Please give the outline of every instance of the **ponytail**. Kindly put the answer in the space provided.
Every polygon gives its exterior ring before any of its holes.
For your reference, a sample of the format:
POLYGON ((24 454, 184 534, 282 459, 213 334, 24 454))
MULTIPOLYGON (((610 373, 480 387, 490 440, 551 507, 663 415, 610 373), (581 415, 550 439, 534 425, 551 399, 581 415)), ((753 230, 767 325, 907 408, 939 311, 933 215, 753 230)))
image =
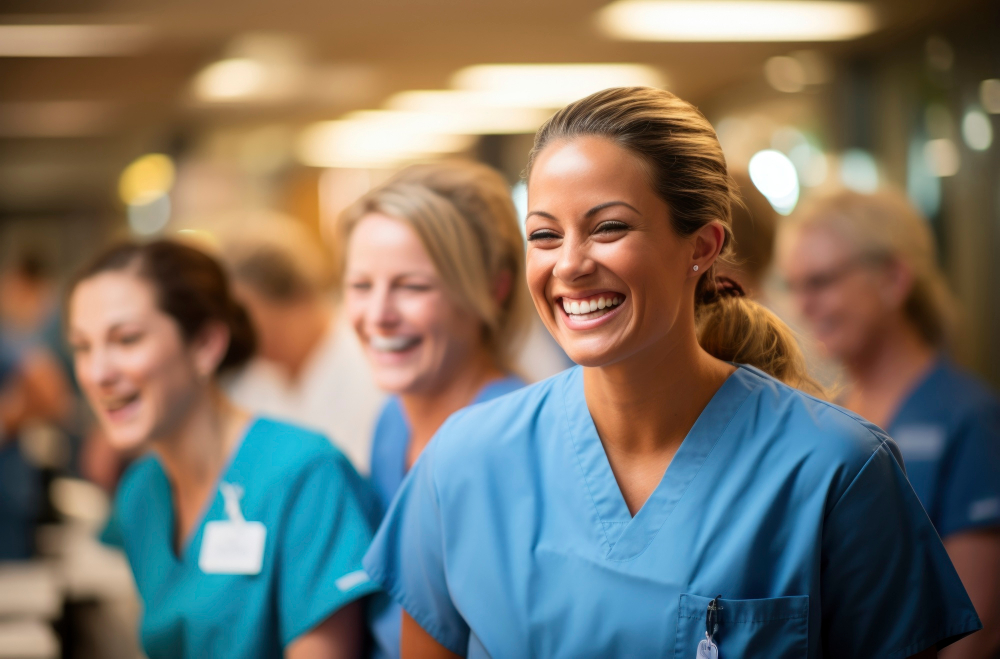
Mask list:
POLYGON ((827 397, 824 388, 809 375, 802 352, 791 329, 772 312, 760 304, 746 297, 743 288, 735 280, 721 276, 710 280, 706 277, 699 282, 699 289, 696 299, 696 330, 700 345, 710 354, 720 360, 753 366, 788 385, 820 398, 827 397))

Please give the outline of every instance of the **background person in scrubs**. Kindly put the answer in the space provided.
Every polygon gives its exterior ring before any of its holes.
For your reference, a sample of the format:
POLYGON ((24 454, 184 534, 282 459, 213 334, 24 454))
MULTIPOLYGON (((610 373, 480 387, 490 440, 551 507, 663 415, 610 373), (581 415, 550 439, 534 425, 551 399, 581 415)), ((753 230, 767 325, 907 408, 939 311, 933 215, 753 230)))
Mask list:
POLYGON ((77 377, 108 437, 119 449, 148 446, 149 454, 132 465, 121 481, 105 539, 122 546, 131 564, 144 607, 141 636, 148 657, 360 657, 365 634, 360 599, 375 589, 359 566, 371 533, 361 500, 363 483, 344 457, 323 437, 280 422, 254 418, 225 398, 216 382, 216 372, 241 364, 253 353, 254 337, 246 312, 231 298, 225 273, 211 257, 181 244, 159 241, 143 245, 125 244, 107 251, 85 270, 70 290, 68 324, 77 377))
POLYGON ((849 379, 840 403, 887 430, 900 448, 911 484, 936 527, 983 622, 985 630, 948 649, 963 657, 991 657, 1000 650, 1000 402, 987 387, 949 361, 944 352, 947 342, 954 339, 953 302, 937 262, 934 242, 928 222, 898 193, 888 190, 869 195, 843 191, 814 201, 793 216, 782 230, 779 263, 799 309, 825 350, 842 364, 849 379))
MULTIPOLYGON (((406 479, 365 558, 365 568, 405 609, 401 644, 403 657, 495 656, 596 657, 923 657, 981 627, 946 553, 906 478, 892 440, 859 417, 782 384, 759 370, 722 361, 697 343, 696 307, 721 304, 733 314, 756 314, 758 306, 732 304, 731 285, 715 279, 714 264, 728 253, 732 185, 714 130, 694 107, 662 89, 620 87, 597 93, 563 108, 538 131, 528 171, 527 280, 536 308, 553 336, 580 367, 454 415, 440 430, 406 479)), ((749 332, 771 334, 778 349, 784 342, 770 315, 748 321, 749 332)))
MULTIPOLYGON (((378 419, 372 446, 371 476, 384 512, 403 480, 434 433, 451 414, 468 405, 489 400, 524 386, 522 379, 513 373, 512 363, 527 321, 527 293, 523 285, 523 243, 507 184, 498 173, 483 165, 454 162, 410 167, 386 185, 367 194, 344 213, 341 243, 346 245, 345 278, 345 308, 368 357, 377 384, 392 395, 378 419)), ((401 608, 391 605, 372 622, 378 644, 387 655, 398 656, 401 608)))

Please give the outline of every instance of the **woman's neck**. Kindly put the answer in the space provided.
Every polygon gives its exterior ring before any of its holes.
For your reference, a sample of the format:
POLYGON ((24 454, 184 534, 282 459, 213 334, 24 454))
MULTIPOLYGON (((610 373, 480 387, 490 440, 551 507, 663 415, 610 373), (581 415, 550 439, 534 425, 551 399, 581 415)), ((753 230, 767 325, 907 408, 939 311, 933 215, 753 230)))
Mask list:
POLYGON ((889 425, 903 400, 932 366, 936 357, 936 352, 907 320, 900 318, 882 330, 868 348, 844 363, 851 383, 843 400, 845 406, 883 428, 889 425))
POLYGON ((489 382, 505 375, 489 352, 484 347, 462 362, 461 368, 439 388, 434 391, 400 395, 411 431, 407 462, 410 467, 438 429, 450 415, 471 403, 480 390, 489 382))
POLYGON ((711 356, 700 347, 693 331, 674 337, 668 337, 651 347, 612 365, 584 370, 584 388, 587 404, 605 447, 631 454, 672 453, 684 438, 704 408, 734 369, 730 365, 711 356))
POLYGON ((237 442, 241 437, 250 418, 249 414, 232 404, 213 383, 206 387, 204 392, 196 396, 194 405, 181 423, 169 434, 154 441, 153 445, 175 490, 174 495, 181 503, 203 496, 205 489, 213 485, 237 442))

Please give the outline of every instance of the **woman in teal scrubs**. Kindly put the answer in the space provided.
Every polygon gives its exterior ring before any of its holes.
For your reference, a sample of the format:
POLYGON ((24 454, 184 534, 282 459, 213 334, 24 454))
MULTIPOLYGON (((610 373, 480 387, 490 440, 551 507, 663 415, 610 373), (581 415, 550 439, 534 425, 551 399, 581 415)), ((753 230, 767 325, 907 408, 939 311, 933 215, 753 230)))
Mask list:
POLYGON ((923 657, 981 627, 950 561, 904 474, 896 447, 884 433, 855 415, 782 384, 759 370, 719 360, 697 343, 696 310, 725 304, 754 343, 761 332, 784 336, 751 305, 729 303, 738 287, 716 282, 713 265, 728 253, 731 184, 714 130, 695 108, 662 89, 624 88, 602 91, 562 109, 538 132, 529 167, 527 280, 533 299, 545 325, 579 367, 501 398, 457 413, 441 428, 405 481, 364 560, 366 569, 404 608, 402 657, 494 656, 597 657, 923 657))
POLYGON ((1000 652, 1000 400, 987 386, 946 357, 947 346, 955 343, 954 303, 938 264, 931 226, 900 193, 885 189, 873 194, 843 191, 817 199, 797 211, 783 226, 780 236, 780 264, 796 304, 824 350, 844 367, 848 382, 840 403, 884 428, 897 444, 904 459, 909 480, 935 526, 983 622, 984 630, 948 649, 957 657, 993 657, 1000 652))
POLYGON ((225 274, 215 260, 192 248, 165 240, 141 245, 124 243, 100 256, 75 282, 69 296, 68 330, 78 381, 110 441, 122 450, 148 448, 148 454, 132 465, 120 483, 105 538, 123 548, 132 568, 144 608, 141 627, 142 645, 150 659, 185 657, 359 657, 364 645, 364 616, 359 599, 377 590, 359 564, 371 537, 371 500, 366 498, 363 482, 344 457, 323 437, 277 421, 252 417, 225 398, 216 382, 217 373, 242 364, 253 352, 254 336, 245 312, 231 299, 225 274))
MULTIPOLYGON (((345 264, 345 309, 371 365, 376 383, 391 395, 379 417, 373 440, 370 475, 384 513, 406 475, 432 436, 448 416, 467 405, 483 402, 521 388, 525 383, 513 373, 512 362, 527 319, 527 292, 523 286, 523 241, 508 186, 496 171, 474 163, 452 162, 411 167, 363 197, 343 214, 341 244, 347 245, 345 264)), ((374 614, 372 624, 377 644, 383 656, 398 656, 401 609, 395 604, 374 614)))

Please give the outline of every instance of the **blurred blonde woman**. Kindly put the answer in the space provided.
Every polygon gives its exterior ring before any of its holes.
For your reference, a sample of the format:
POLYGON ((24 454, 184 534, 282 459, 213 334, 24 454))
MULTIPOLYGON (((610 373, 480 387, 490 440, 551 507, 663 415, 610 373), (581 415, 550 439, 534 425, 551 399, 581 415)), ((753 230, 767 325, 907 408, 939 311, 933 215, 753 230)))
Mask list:
MULTIPOLYGON (((372 446, 371 477, 384 511, 388 507, 401 483, 437 429, 452 414, 465 406, 495 398, 525 385, 511 367, 527 321, 526 292, 522 284, 524 268, 523 244, 509 190, 499 173, 479 164, 456 162, 412 167, 358 201, 343 214, 341 244, 347 246, 344 258, 345 310, 370 362, 375 382, 391 395, 377 422, 372 446)), ((381 653, 398 656, 401 611, 397 605, 375 615, 374 631, 381 653)))
POLYGON ((935 525, 984 624, 985 631, 955 645, 945 656, 990 657, 1000 648, 1000 403, 988 388, 948 360, 944 350, 954 334, 954 304, 936 260, 936 249, 928 222, 899 194, 890 190, 869 195, 846 191, 814 201, 791 218, 781 231, 780 265, 801 313, 826 351, 843 365, 849 379, 840 403, 889 431, 903 453, 910 482, 935 525))

